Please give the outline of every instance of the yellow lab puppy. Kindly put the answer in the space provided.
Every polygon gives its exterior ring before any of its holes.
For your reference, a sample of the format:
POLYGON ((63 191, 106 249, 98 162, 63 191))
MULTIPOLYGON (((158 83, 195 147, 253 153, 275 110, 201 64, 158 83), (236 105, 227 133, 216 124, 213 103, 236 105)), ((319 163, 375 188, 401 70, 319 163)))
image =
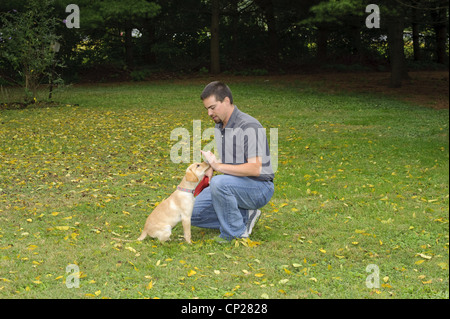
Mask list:
POLYGON ((138 240, 142 241, 148 236, 159 239, 162 242, 169 240, 172 228, 181 221, 183 226, 185 240, 191 244, 191 218, 195 199, 193 193, 195 188, 199 181, 203 179, 206 171, 210 166, 208 163, 195 163, 189 166, 183 179, 178 186, 176 191, 158 205, 148 217, 143 231, 138 240))

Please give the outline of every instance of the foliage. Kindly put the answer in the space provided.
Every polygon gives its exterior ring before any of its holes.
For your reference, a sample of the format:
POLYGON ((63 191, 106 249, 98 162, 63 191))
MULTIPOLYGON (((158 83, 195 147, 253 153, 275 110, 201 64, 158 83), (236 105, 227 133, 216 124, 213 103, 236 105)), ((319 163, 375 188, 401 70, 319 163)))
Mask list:
MULTIPOLYGON (((271 73, 295 72, 320 68, 323 63, 348 65, 362 64, 372 69, 389 69, 390 57, 386 40, 388 18, 395 16, 405 18, 405 31, 412 34, 412 25, 416 26, 414 36, 421 42, 420 52, 412 52, 413 47, 409 47, 408 59, 431 61, 446 64, 445 57, 449 50, 444 33, 448 34, 448 3, 442 0, 405 2, 380 0, 381 20, 381 29, 368 29, 365 25, 365 7, 371 1, 359 0, 324 1, 308 0, 297 1, 289 0, 233 0, 220 2, 220 25, 219 29, 221 70, 228 72, 245 72, 252 69, 267 70, 271 73)), ((112 67, 131 73, 136 68, 148 67, 171 72, 195 73, 204 68, 210 69, 211 15, 211 2, 201 0, 135 0, 128 2, 113 0, 93 1, 79 0, 81 29, 68 29, 61 23, 67 15, 65 8, 72 0, 54 0, 54 10, 47 16, 60 20, 55 32, 61 36, 62 47, 59 55, 67 67, 64 73, 64 78, 75 81, 83 79, 82 75, 99 69, 112 67)), ((0 3, 0 12, 6 13, 14 8, 22 13, 26 0, 5 0, 0 3)), ((0 72, 7 81, 12 72, 3 66, 0 72)))
MULTIPOLYGON (((249 241, 240 239, 229 245, 218 245, 211 240, 218 231, 192 228, 194 244, 190 246, 179 239, 183 232, 181 226, 175 227, 171 242, 163 244, 151 239, 142 242, 116 242, 111 237, 134 239, 139 235, 147 216, 158 203, 172 192, 182 177, 187 164, 174 165, 170 160, 170 149, 177 141, 170 141, 170 131, 183 126, 192 134, 192 120, 202 120, 202 130, 213 126, 198 98, 206 80, 166 81, 122 85, 80 86, 57 94, 57 100, 80 104, 76 106, 0 112, 0 137, 3 142, 0 159, 0 297, 7 298, 323 298, 449 298, 448 252, 449 188, 449 125, 448 110, 435 111, 379 94, 336 93, 320 91, 326 86, 333 87, 333 83, 318 83, 319 90, 305 80, 270 78, 230 79, 229 84, 241 109, 259 119, 266 128, 278 128, 279 153, 275 195, 266 207, 249 241), (65 272, 68 264, 77 264, 79 269, 80 288, 67 289, 65 283, 73 273, 65 272), (367 265, 377 265, 380 271, 379 288, 367 288, 367 265)), ((371 77, 361 80, 370 86, 371 77)))
POLYGON ((363 19, 360 18, 364 15, 365 3, 367 1, 361 0, 346 0, 342 1, 336 0, 329 1, 323 1, 316 5, 312 6, 310 10, 312 14, 309 18, 306 19, 301 22, 302 24, 321 23, 333 24, 334 26, 339 25, 343 25, 354 19, 359 17, 359 22, 361 23, 363 19))
POLYGON ((55 63, 55 53, 51 46, 60 39, 55 33, 55 28, 58 22, 53 15, 52 5, 53 1, 49 0, 40 1, 36 0, 28 1, 28 3, 22 12, 15 9, 5 13, 0 13, 0 54, 21 76, 26 93, 26 101, 35 101, 37 89, 43 79, 48 79, 52 71, 52 67, 55 63))

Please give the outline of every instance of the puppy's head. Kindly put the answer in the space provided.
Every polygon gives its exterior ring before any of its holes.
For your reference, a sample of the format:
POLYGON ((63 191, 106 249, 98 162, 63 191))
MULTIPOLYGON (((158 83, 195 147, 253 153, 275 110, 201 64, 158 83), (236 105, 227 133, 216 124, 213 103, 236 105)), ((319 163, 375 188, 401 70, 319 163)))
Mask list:
POLYGON ((204 177, 206 170, 210 168, 209 164, 205 162, 201 163, 195 163, 189 166, 186 171, 186 181, 196 183, 194 182, 198 182, 204 177))

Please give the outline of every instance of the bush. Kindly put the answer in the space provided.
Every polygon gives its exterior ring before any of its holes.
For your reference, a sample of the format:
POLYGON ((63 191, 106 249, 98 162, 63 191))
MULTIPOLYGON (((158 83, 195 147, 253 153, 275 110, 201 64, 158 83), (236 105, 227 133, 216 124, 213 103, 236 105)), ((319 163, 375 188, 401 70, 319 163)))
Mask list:
POLYGON ((0 15, 1 34, 0 43, 0 54, 22 78, 22 84, 25 89, 25 101, 30 102, 35 101, 37 90, 42 80, 49 77, 55 64, 54 57, 55 53, 52 48, 53 43, 54 45, 60 39, 55 33, 57 22, 56 18, 52 17, 52 8, 50 0, 30 0, 23 12, 12 10, 6 13, 0 15))
POLYGON ((146 80, 149 76, 151 76, 153 72, 151 70, 147 69, 144 69, 140 70, 135 70, 130 73, 131 79, 134 81, 142 81, 146 80))

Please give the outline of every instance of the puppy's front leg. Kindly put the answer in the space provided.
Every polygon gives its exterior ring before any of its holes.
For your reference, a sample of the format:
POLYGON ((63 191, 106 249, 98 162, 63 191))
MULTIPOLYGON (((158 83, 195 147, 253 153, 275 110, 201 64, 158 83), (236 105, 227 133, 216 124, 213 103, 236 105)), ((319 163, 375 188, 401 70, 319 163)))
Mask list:
POLYGON ((184 232, 184 237, 187 243, 191 244, 191 221, 190 217, 188 218, 183 218, 182 220, 182 224, 184 232))

